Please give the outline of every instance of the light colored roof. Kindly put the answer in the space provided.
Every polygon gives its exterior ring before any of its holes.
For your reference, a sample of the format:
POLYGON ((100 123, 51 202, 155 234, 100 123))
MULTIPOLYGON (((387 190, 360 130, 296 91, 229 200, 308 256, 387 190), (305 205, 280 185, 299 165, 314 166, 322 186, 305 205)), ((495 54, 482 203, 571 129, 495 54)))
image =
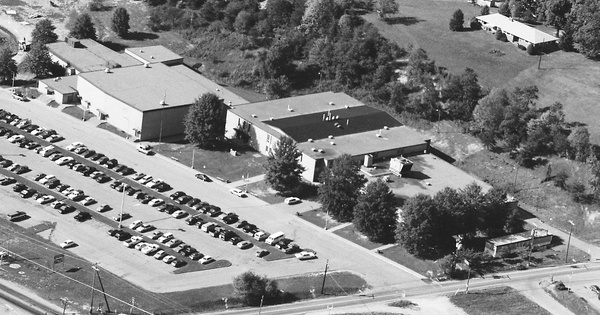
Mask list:
POLYGON ((315 159, 323 158, 327 160, 335 159, 343 154, 348 154, 352 156, 356 156, 396 149, 421 144, 430 139, 425 135, 405 126, 400 126, 387 129, 377 129, 365 132, 346 135, 331 139, 327 138, 310 142, 302 142, 297 145, 298 149, 307 155, 315 159), (323 149, 323 153, 313 151, 312 149, 323 149), (381 137, 378 137, 379 132, 381 132, 381 137))
POLYGON ((249 102, 183 65, 167 66, 161 63, 157 63, 147 66, 138 66, 113 69, 108 73, 102 71, 83 73, 78 76, 108 94, 141 111, 147 111, 156 110, 161 108, 160 102, 166 97, 167 106, 172 107, 192 104, 195 99, 208 92, 215 94, 221 98, 227 103, 240 104, 249 102))
POLYGON ((49 51, 58 58, 68 63, 74 68, 80 72, 86 72, 102 70, 106 68, 110 65, 114 66, 118 65, 122 67, 132 66, 141 64, 141 62, 126 54, 119 53, 110 49, 109 48, 90 39, 79 39, 81 47, 76 48, 65 42, 59 42, 47 44, 49 51))
POLYGON ((150 63, 163 63, 178 60, 182 61, 184 58, 163 46, 158 45, 156 46, 152 46, 129 48, 125 49, 126 53, 143 62, 150 63))
POLYGON ((42 80, 41 81, 53 90, 58 92, 62 94, 75 93, 78 91, 76 90, 77 84, 77 76, 66 76, 62 77, 54 78, 42 80))
POLYGON ((499 27, 503 32, 508 33, 523 39, 530 43, 537 44, 546 42, 557 41, 558 38, 522 23, 514 20, 498 13, 475 17, 480 21, 490 25, 499 27))
POLYGON ((279 129, 266 123, 273 118, 274 120, 306 115, 308 114, 321 113, 328 111, 347 108, 345 106, 353 106, 364 105, 363 103, 355 99, 344 93, 335 93, 330 91, 326 92, 306 95, 246 104, 235 106, 228 110, 256 126, 274 135, 283 135, 283 132, 279 129))

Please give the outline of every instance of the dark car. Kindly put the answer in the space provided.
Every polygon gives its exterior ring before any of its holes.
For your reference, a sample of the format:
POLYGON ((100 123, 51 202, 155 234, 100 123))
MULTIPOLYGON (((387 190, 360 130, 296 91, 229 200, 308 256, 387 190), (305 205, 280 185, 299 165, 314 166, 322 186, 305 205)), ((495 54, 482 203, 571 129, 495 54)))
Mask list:
POLYGON ((20 192, 28 188, 25 184, 19 183, 17 184, 13 187, 13 191, 16 192, 20 192))
POLYGON ((56 187, 59 192, 61 192, 68 188, 70 188, 70 185, 66 184, 62 184, 56 187))
POLYGON ((47 182, 46 185, 49 189, 53 189, 60 185, 60 180, 56 179, 54 179, 47 182))
POLYGON ((109 182, 112 178, 109 176, 103 174, 99 176, 95 178, 96 182, 100 183, 104 183, 109 182))
POLYGON ((63 157, 63 155, 59 153, 58 153, 51 155, 50 159, 51 161, 55 161, 63 157))
POLYGON ((227 224, 232 224, 238 221, 239 219, 238 215, 236 214, 231 213, 229 214, 223 218, 223 222, 225 222, 227 224))
POLYGON ((89 150, 85 151, 82 155, 83 157, 88 158, 89 158, 95 155, 96 153, 96 151, 94 150, 89 150))
POLYGON ((115 167, 118 165, 118 160, 114 159, 111 159, 106 162, 106 167, 110 169, 114 168, 115 167))
POLYGON ((91 157, 90 159, 94 161, 97 161, 104 157, 105 157, 105 155, 101 153, 97 153, 97 154, 91 157))
POLYGON ((88 212, 82 211, 80 211, 76 216, 75 214, 74 219, 80 222, 86 221, 86 220, 91 218, 91 216, 88 212))
POLYGON ((116 166, 113 170, 113 171, 117 172, 117 173, 122 171, 122 170, 127 168, 127 166, 122 164, 120 164, 116 166))
POLYGON ((245 220, 239 222, 238 223, 236 226, 238 228, 242 228, 247 225, 250 224, 245 220))
POLYGON ((110 159, 108 157, 104 156, 102 157, 97 160, 97 163, 101 165, 106 164, 107 164, 110 159))
POLYGON ((34 189, 32 188, 28 188, 30 189, 22 190, 20 193, 21 197, 24 198, 28 198, 34 195, 34 194, 38 192, 34 189))
POLYGON ((173 200, 175 200, 182 196, 183 196, 187 195, 182 191, 178 191, 170 195, 170 198, 173 200))
POLYGON ((111 188, 116 189, 118 189, 116 188, 122 185, 122 184, 123 183, 117 180, 115 180, 110 186, 111 188))
POLYGON ((111 235, 109 236, 113 237, 117 234, 115 233, 122 232, 122 230, 114 229, 109 229, 108 231, 108 235, 111 235))
POLYGON ((193 216, 192 216, 186 219, 185 221, 187 225, 195 225, 198 221, 202 221, 202 218, 201 218, 197 215, 193 216))
POLYGON ((189 201, 193 199, 193 197, 185 195, 186 196, 182 196, 177 199, 177 201, 178 203, 183 205, 188 203, 189 201))
POLYGON ((57 209, 59 213, 64 214, 73 212, 77 209, 74 206, 65 204, 58 209, 57 209))
POLYGON ((5 186, 12 184, 16 182, 16 179, 15 179, 11 177, 6 177, 8 178, 3 178, 5 179, 0 180, 0 185, 5 186))
POLYGON ((30 171, 29 167, 24 165, 18 167, 13 171, 17 174, 22 174, 30 171))
POLYGON ((211 217, 215 217, 223 213, 222 212, 220 209, 221 208, 211 208, 208 212, 208 213, 211 217))
POLYGON ((171 189, 170 185, 169 185, 166 183, 161 183, 155 187, 154 188, 156 191, 161 192, 167 191, 167 190, 171 189))
POLYGON ((186 204, 191 207, 201 202, 202 201, 198 198, 193 198, 186 204))
POLYGON ((148 195, 147 194, 142 192, 137 192, 139 193, 136 193, 134 197, 138 200, 140 201, 145 199, 148 195))
POLYGON ((131 234, 127 232, 119 230, 119 231, 115 233, 114 237, 116 237, 119 241, 123 241, 128 239, 131 238, 131 234))
POLYGON ((139 201, 144 204, 147 204, 153 199, 155 198, 151 197, 153 196, 147 195, 141 200, 139 201))
MULTIPOLYGON (((175 205, 174 205, 170 203, 166 203, 161 206, 158 207, 158 210, 161 212, 165 212, 170 209, 176 208, 175 205)), ((174 209, 173 212, 175 211, 174 209)))
POLYGON ((10 160, 6 159, 2 161, 0 161, 0 166, 4 168, 6 168, 12 165, 14 163, 10 160))

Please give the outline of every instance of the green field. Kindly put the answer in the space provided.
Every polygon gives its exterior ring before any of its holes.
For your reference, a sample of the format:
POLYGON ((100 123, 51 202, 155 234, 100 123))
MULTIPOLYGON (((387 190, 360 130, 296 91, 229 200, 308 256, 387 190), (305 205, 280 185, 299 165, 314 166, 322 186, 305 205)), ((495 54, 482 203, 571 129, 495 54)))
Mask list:
POLYGON ((450 301, 457 306, 461 308, 469 315, 520 315, 524 314, 533 315, 550 315, 550 313, 537 304, 527 298, 511 287, 503 287, 499 288, 474 291, 470 291, 469 294, 461 294, 450 296, 450 301))

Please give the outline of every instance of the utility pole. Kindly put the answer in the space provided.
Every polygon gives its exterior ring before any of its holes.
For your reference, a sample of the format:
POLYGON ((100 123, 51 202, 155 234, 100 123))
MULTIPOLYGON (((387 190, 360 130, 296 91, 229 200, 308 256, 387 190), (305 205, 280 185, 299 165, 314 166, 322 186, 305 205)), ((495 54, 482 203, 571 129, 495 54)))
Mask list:
POLYGON ((69 304, 73 302, 67 299, 69 298, 63 297, 65 298, 60 298, 61 303, 62 301, 63 307, 62 315, 65 315, 66 309, 68 305, 69 304))
POLYGON ((570 244, 572 232, 575 225, 573 221, 572 220, 568 220, 568 224, 569 222, 571 225, 568 241, 566 252, 565 261, 565 263, 568 263, 568 255, 570 244))
POLYGON ((123 184, 122 199, 121 207, 120 211, 119 222, 119 228, 122 228, 123 212, 124 207, 125 191, 128 186, 125 184, 123 184))
POLYGON ((94 269, 96 274, 98 278, 99 283, 101 287, 102 292, 104 296, 105 304, 106 302, 107 312, 110 313, 110 309, 107 298, 105 290, 103 286, 99 272, 99 268, 96 266, 91 267, 94 269))
POLYGON ((130 313, 133 313, 133 309, 135 305, 135 297, 132 297, 132 300, 130 309, 130 313))
POLYGON ((194 164, 195 154, 195 150, 193 147, 192 154, 192 159, 191 168, 194 169, 194 164))
POLYGON ((261 298, 259 309, 258 315, 259 313, 259 315, 261 314, 262 304, 263 306, 264 295, 262 295, 261 298))
POLYGON ((470 278, 471 270, 470 263, 465 259, 464 261, 467 266, 469 267, 468 274, 468 278, 466 284, 466 289, 465 293, 468 294, 469 288, 470 278))
MULTIPOLYGON (((90 308, 89 313, 92 314, 93 312, 93 303, 95 287, 96 272, 94 272, 93 275, 92 288, 91 297, 90 308)), ((95 268, 97 263, 92 266, 93 269, 97 269, 95 268)))
POLYGON ((327 273, 328 269, 328 261, 327 259, 326 264, 323 278, 321 291, 321 295, 323 295, 324 291, 324 289, 326 278, 327 273))

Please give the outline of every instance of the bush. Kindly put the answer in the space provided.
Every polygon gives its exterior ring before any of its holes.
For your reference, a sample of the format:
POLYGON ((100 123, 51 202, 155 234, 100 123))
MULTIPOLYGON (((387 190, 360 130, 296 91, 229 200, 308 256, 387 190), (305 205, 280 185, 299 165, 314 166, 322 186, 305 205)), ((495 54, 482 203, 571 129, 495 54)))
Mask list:
POLYGON ((497 30, 495 34, 495 38, 498 40, 506 42, 507 40, 506 35, 501 31, 503 30, 497 30))
POLYGON ((518 44, 517 47, 521 50, 526 50, 526 47, 520 44, 518 44))
POLYGON ((459 9, 454 12, 450 21, 449 26, 450 30, 455 31, 462 31, 463 29, 464 20, 464 16, 463 12, 459 9))
MULTIPOLYGON (((490 7, 486 5, 481 8, 480 15, 486 15, 490 14, 490 7)), ((491 4, 493 7, 494 2, 492 2, 491 4)))
POLYGON ((481 25, 478 20, 474 17, 470 19, 470 28, 473 30, 479 30, 481 29, 481 25))
POLYGON ((534 46, 530 43, 527 47, 527 53, 530 55, 534 55, 536 54, 536 50, 534 46))

